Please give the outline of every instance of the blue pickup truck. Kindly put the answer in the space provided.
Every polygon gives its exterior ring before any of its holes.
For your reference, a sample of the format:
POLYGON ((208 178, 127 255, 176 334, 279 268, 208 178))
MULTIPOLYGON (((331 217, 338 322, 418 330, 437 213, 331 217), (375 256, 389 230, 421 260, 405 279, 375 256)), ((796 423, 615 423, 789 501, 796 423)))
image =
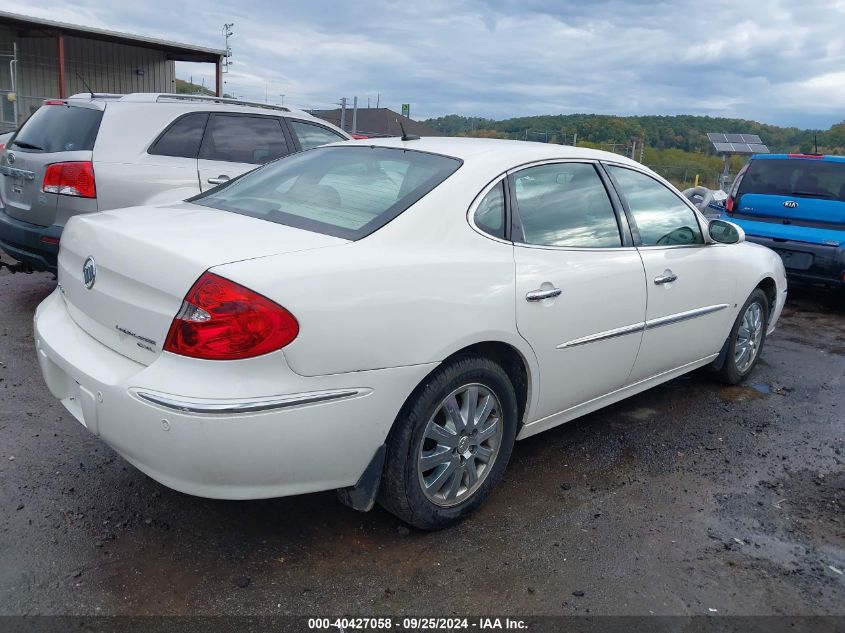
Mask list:
POLYGON ((845 157, 814 154, 771 154, 754 156, 738 175, 725 202, 724 219, 734 222, 743 228, 748 240, 769 247, 781 255, 789 278, 796 281, 845 287, 845 157))

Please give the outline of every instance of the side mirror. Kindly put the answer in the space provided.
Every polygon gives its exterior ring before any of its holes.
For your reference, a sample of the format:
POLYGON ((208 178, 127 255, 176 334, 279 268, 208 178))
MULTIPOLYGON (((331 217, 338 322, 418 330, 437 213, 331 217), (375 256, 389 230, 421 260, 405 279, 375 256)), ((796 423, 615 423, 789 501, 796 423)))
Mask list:
POLYGON ((709 222, 708 227, 708 232, 710 237, 714 242, 726 244, 735 244, 745 241, 745 234, 743 229, 734 223, 718 219, 714 219, 709 222))

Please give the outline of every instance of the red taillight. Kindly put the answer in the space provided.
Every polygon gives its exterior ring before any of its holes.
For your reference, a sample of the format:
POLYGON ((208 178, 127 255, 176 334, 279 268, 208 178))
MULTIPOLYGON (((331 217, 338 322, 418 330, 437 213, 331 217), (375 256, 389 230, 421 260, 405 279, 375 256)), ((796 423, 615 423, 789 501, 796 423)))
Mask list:
POLYGON ((44 175, 42 187, 43 192, 87 198, 96 198, 96 190, 93 163, 87 162, 73 162, 55 163, 48 165, 44 175))
POLYGON ((280 349, 294 340, 299 333, 299 326, 294 316, 284 308, 265 297, 229 280, 206 271, 194 284, 184 299, 182 307, 171 325, 164 347, 165 351, 196 358, 212 360, 233 360, 254 357, 280 349))
POLYGON ((351 135, 352 139, 359 140, 367 139, 370 137, 369 136, 362 134, 356 133, 352 133, 351 135))
POLYGON ((46 106, 59 105, 66 105, 66 102, 62 100, 58 100, 52 99, 54 100, 45 100, 42 104, 46 106))
POLYGON ((49 236, 42 236, 40 239, 41 242, 45 244, 54 245, 58 245, 60 242, 60 238, 49 236))
POLYGON ((728 212, 733 212, 735 202, 733 197, 728 197, 725 202, 725 207, 728 212))
POLYGON ((3 152, 5 148, 5 144, 4 143, 0 143, 0 153, 2 153, 3 152))

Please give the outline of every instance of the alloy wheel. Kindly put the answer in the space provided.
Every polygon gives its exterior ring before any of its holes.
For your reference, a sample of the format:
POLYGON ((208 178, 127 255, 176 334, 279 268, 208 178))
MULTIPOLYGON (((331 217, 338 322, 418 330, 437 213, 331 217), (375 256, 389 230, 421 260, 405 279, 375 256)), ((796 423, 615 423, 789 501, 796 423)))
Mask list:
POLYGON ((748 306, 743 316, 737 333, 734 358, 737 371, 744 373, 752 366, 759 353, 764 329, 763 308, 756 300, 748 306))
POLYGON ((417 460, 417 473, 423 493, 428 500, 441 507, 454 506, 464 501, 478 489, 490 472, 499 452, 503 431, 500 400, 490 389, 480 384, 474 383, 459 387, 443 399, 427 423, 419 448, 417 460))

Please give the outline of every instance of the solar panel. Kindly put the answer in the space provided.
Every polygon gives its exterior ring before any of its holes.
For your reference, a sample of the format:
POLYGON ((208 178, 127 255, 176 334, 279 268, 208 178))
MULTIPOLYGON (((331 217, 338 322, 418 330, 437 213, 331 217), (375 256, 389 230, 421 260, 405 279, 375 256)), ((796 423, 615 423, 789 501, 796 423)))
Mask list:
POLYGON ((744 154, 769 153, 769 149, 762 141, 758 135, 748 134, 734 134, 708 133, 707 136, 712 143, 717 153, 728 154, 744 154))

